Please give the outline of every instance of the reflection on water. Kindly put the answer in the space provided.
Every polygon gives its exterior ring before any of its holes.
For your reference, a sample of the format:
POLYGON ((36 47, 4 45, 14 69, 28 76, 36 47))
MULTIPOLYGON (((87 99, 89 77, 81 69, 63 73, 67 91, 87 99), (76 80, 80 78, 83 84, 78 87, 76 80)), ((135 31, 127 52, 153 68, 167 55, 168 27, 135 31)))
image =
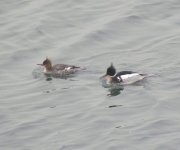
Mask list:
POLYGON ((120 107, 124 105, 109 105, 111 106, 107 106, 110 108, 120 107))
POLYGON ((102 86, 102 87, 107 88, 108 88, 108 92, 110 92, 106 95, 109 96, 116 96, 120 94, 123 89, 124 91, 124 86, 119 84, 107 84, 105 79, 104 81, 104 79, 100 77, 99 80, 102 86))
POLYGON ((35 79, 40 78, 44 78, 44 75, 42 71, 43 71, 42 68, 38 67, 39 68, 35 68, 32 72, 32 74, 35 79))
POLYGON ((32 74, 34 78, 45 79, 46 81, 50 81, 54 79, 53 78, 68 79, 75 77, 74 76, 74 74, 65 74, 61 75, 63 74, 59 75, 47 74, 44 73, 42 68, 40 67, 36 68, 35 68, 32 73, 32 74))
POLYGON ((52 79, 52 77, 48 75, 46 78, 46 81, 51 81, 52 79))
POLYGON ((116 96, 120 94, 122 90, 123 92, 124 88, 123 86, 115 86, 117 87, 112 87, 108 89, 109 93, 109 94, 106 95, 110 96, 116 96))
POLYGON ((32 74, 35 79, 45 79, 47 81, 51 81, 52 79, 51 75, 47 74, 44 74, 42 68, 38 67, 39 68, 35 68, 32 73, 32 74))
MULTIPOLYGON (((102 85, 104 88, 108 88, 108 92, 110 92, 106 95, 109 96, 116 96, 120 94, 122 94, 120 93, 124 90, 125 86, 129 86, 128 85, 114 84, 110 85, 106 85, 102 84, 102 85)), ((138 81, 132 84, 129 85, 133 86, 143 86, 144 87, 147 80, 148 79, 143 79, 145 80, 138 81)))

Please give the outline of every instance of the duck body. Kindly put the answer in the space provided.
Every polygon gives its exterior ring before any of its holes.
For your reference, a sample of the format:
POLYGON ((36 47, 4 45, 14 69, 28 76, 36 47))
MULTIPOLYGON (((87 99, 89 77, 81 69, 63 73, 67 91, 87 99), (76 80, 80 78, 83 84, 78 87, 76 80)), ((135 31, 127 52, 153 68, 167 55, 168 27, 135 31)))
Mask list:
POLYGON ((105 75, 101 78, 106 85, 118 84, 123 85, 132 84, 145 78, 146 76, 145 74, 141 74, 137 72, 129 71, 123 71, 116 73, 116 70, 112 64, 111 65, 108 69, 107 67, 107 71, 105 75))
POLYGON ((82 68, 77 66, 64 64, 58 64, 52 65, 51 61, 47 58, 46 57, 46 61, 45 59, 42 64, 36 64, 39 65, 43 66, 44 70, 43 71, 45 75, 51 75, 55 77, 64 77, 68 75, 72 74, 78 71, 84 69, 82 68))
POLYGON ((78 71, 79 69, 80 71, 80 67, 75 66, 71 65, 61 64, 57 64, 51 67, 53 68, 50 70, 46 70, 48 69, 44 68, 44 73, 47 74, 58 75, 56 76, 61 75, 67 75, 72 74, 78 71))
POLYGON ((132 84, 145 78, 145 76, 146 75, 135 72, 131 71, 121 71, 123 72, 119 72, 112 77, 112 83, 116 83, 127 84, 132 84))

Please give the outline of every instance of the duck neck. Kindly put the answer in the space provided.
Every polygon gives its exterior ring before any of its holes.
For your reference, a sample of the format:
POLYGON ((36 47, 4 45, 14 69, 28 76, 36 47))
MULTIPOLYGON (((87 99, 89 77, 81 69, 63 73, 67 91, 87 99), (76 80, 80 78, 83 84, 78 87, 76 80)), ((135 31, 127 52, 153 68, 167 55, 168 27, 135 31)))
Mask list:
POLYGON ((52 71, 52 64, 48 64, 45 66, 46 70, 47 71, 52 71))

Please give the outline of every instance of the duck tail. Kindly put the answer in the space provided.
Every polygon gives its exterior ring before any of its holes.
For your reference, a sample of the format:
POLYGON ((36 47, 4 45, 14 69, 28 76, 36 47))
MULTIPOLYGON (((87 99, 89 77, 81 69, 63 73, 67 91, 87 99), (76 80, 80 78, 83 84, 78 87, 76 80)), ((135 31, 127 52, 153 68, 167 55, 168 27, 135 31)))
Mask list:
POLYGON ((152 74, 140 74, 141 76, 148 77, 153 77, 158 75, 152 74))
POLYGON ((84 67, 74 66, 74 69, 82 70, 86 70, 88 68, 84 67))

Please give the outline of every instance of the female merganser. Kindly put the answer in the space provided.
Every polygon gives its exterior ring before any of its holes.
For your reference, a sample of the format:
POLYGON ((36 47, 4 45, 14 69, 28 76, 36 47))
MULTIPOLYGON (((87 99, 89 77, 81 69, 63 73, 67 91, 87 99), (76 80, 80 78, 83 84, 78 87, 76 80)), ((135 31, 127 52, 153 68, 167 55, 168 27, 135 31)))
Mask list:
POLYGON ((115 84, 117 83, 121 85, 123 85, 132 84, 145 78, 146 76, 145 74, 141 74, 136 72, 130 71, 123 71, 116 73, 116 69, 114 67, 112 63, 111 66, 107 68, 106 74, 102 77, 101 78, 105 83, 107 85, 115 84))
POLYGON ((52 65, 52 63, 50 59, 46 58, 43 62, 42 64, 36 64, 44 67, 44 71, 43 72, 47 75, 51 75, 57 77, 63 77, 67 75, 72 74, 78 71, 83 69, 83 68, 76 66, 73 65, 59 64, 52 65))

